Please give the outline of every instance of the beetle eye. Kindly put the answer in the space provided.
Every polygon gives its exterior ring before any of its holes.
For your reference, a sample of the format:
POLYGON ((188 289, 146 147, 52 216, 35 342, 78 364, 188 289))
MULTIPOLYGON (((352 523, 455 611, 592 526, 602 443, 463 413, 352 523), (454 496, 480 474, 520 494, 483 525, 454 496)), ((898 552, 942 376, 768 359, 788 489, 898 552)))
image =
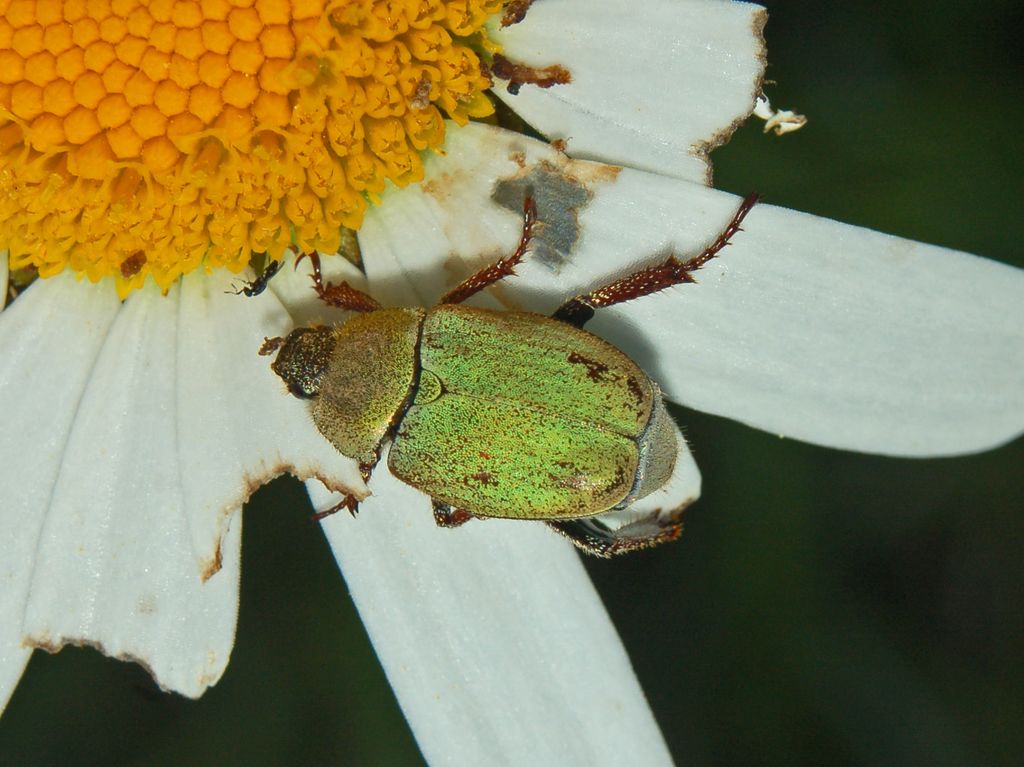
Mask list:
POLYGON ((335 343, 335 337, 332 329, 327 327, 308 327, 294 330, 287 336, 271 366, 273 370, 286 384, 290 393, 298 398, 311 399, 319 395, 321 382, 329 366, 335 343))

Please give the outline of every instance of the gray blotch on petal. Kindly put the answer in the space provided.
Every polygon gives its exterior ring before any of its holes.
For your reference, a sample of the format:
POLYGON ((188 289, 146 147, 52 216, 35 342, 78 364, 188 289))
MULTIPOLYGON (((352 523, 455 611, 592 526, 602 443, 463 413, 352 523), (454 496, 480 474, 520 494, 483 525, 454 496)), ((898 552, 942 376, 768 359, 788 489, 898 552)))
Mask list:
POLYGON ((499 180, 494 187, 491 197, 494 202, 517 213, 522 213, 525 194, 532 195, 536 204, 538 221, 533 242, 533 253, 531 257, 554 273, 558 273, 562 264, 568 260, 579 237, 580 229, 578 213, 592 199, 592 192, 577 178, 563 172, 560 168, 546 162, 526 167, 523 172, 513 177, 499 180))

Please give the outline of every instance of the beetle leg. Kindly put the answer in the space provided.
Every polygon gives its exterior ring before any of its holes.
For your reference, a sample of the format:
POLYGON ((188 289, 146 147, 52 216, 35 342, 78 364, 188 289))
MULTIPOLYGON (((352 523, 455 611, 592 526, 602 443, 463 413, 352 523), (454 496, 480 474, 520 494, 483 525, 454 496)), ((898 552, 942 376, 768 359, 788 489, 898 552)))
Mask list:
POLYGON ((591 555, 605 558, 649 548, 664 543, 676 540, 681 534, 683 527, 682 522, 660 523, 653 527, 638 524, 632 531, 629 527, 614 530, 602 524, 599 516, 561 521, 551 521, 547 524, 559 533, 570 539, 576 547, 591 555))
POLYGON ((343 499, 337 504, 323 511, 312 514, 312 520, 316 522, 322 521, 323 519, 336 513, 346 508, 354 518, 357 514, 359 501, 354 495, 345 495, 343 499))
POLYGON ((467 512, 456 508, 448 504, 432 499, 433 511, 435 522, 439 527, 452 528, 460 526, 474 517, 467 512))
POLYGON ((379 302, 371 296, 351 286, 347 282, 335 283, 323 283, 319 254, 315 251, 301 254, 296 260, 296 267, 303 258, 309 258, 313 267, 312 278, 315 290, 320 299, 331 306, 350 311, 361 312, 370 312, 378 310, 382 307, 379 302))
MULTIPOLYGON (((357 516, 359 509, 359 499, 355 496, 351 494, 346 494, 339 503, 324 511, 313 514, 313 521, 319 521, 343 509, 347 509, 353 518, 357 516)), ((370 477, 379 457, 379 456, 370 463, 360 463, 359 467, 362 478, 364 482, 368 482, 370 477)))
POLYGON ((475 273, 443 296, 437 303, 442 304, 456 304, 461 303, 481 290, 488 287, 506 276, 514 275, 514 269, 526 254, 533 235, 533 228, 537 220, 536 205, 533 196, 528 193, 524 199, 524 208, 523 225, 519 245, 514 253, 475 273))
POLYGON ((741 222, 760 198, 756 193, 747 196, 729 223, 712 244, 701 253, 686 261, 681 261, 673 254, 660 264, 633 273, 583 295, 574 297, 556 310, 552 317, 581 328, 592 318, 595 309, 606 307, 625 302, 660 291, 673 285, 696 282, 692 274, 717 255, 741 229, 741 222))

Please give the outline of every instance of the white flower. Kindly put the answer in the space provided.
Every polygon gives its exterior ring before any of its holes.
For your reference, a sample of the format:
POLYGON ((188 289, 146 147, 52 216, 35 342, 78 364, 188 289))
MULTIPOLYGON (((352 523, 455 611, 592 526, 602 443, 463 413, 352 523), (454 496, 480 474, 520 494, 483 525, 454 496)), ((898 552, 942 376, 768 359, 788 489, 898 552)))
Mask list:
MULTIPOLYGON (((110 285, 86 286, 67 276, 38 282, 0 317, 1 395, 6 415, 0 525, 0 697, 14 688, 31 648, 80 642, 145 663, 162 686, 195 697, 222 675, 233 640, 239 560, 240 505, 257 484, 284 470, 360 489, 355 465, 332 451, 255 353, 261 342, 324 310, 309 301, 305 276, 285 270, 265 295, 249 300, 225 294, 229 275, 189 275, 164 298, 151 286, 120 305, 110 285)), ((1024 428, 1021 273, 1001 265, 763 205, 756 208, 726 254, 687 285, 604 312, 591 327, 624 348, 678 401, 778 433, 836 447, 906 455, 940 455, 984 449, 1012 438, 1024 428)), ((386 304, 426 304, 482 263, 513 248, 520 217, 491 194, 525 176, 582 190, 577 232, 551 227, 537 239, 555 248, 551 259, 531 258, 491 299, 540 311, 672 248, 692 253, 724 224, 737 200, 703 186, 708 170, 701 152, 752 107, 760 71, 756 8, 722 3, 654 1, 647 10, 651 50, 670 55, 635 60, 616 42, 633 20, 629 9, 615 3, 544 0, 501 36, 508 56, 540 66, 553 45, 574 83, 542 91, 526 87, 508 102, 549 137, 567 139, 569 155, 628 165, 627 171, 573 161, 541 143, 481 125, 450 131, 446 157, 428 160, 426 184, 388 193, 359 232, 369 289, 386 304)), ((617 638, 573 551, 542 526, 492 520, 449 531, 434 528, 428 499, 377 470, 357 521, 337 514, 323 525, 383 663, 426 758, 433 763, 667 763, 669 757, 617 638)))

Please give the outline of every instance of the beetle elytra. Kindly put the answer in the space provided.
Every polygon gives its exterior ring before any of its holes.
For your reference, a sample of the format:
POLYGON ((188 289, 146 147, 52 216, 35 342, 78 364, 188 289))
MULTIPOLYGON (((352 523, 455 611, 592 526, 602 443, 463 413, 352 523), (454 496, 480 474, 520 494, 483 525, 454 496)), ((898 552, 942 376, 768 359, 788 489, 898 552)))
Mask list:
MULTIPOLYGON (((312 253, 314 290, 325 303, 357 313, 339 325, 299 327, 283 338, 268 339, 259 353, 276 355, 271 367, 294 395, 308 400, 313 419, 320 432, 343 454, 358 461, 364 479, 368 479, 389 440, 388 467, 397 478, 431 496, 438 525, 455 526, 473 518, 497 517, 545 521, 588 553, 606 556, 650 546, 679 536, 681 512, 618 524, 608 522, 670 479, 677 457, 676 428, 665 408, 659 388, 626 354, 582 328, 597 310, 695 280, 691 274, 717 255, 729 242, 759 197, 747 196, 725 230, 701 253, 683 262, 674 256, 567 301, 549 317, 525 312, 500 312, 461 305, 468 297, 510 275, 528 251, 537 213, 531 196, 525 197, 523 231, 517 251, 472 275, 429 308, 384 308, 372 297, 344 283, 323 284, 317 255, 312 253)), ((318 518, 345 508, 355 514, 357 499, 350 495, 318 518)))

